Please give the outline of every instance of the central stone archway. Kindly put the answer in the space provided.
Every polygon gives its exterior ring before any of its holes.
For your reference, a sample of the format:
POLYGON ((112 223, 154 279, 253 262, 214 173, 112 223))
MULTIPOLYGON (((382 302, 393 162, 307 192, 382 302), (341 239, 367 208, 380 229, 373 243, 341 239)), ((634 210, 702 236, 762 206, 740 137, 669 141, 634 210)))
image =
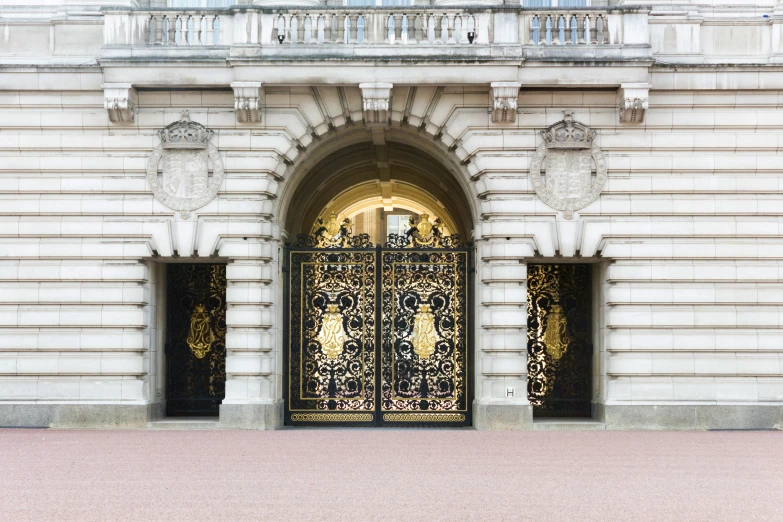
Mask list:
POLYGON ((425 143, 422 137, 378 140, 375 133, 356 131, 340 144, 327 143, 317 148, 295 168, 282 189, 280 223, 284 239, 295 243, 283 252, 284 309, 283 390, 286 424, 339 423, 391 425, 470 425, 473 394, 473 303, 472 248, 466 244, 473 239, 473 205, 456 173, 461 169, 443 163, 435 146, 425 143))

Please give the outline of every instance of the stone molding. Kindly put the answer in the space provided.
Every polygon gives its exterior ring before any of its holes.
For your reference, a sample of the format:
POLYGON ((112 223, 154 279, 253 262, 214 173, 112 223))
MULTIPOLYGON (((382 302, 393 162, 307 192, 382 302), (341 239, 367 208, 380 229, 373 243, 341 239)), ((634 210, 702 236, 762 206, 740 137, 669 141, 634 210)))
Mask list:
POLYGON ((585 207, 597 199, 606 180, 607 172, 605 160, 600 149, 595 142, 596 132, 585 125, 573 119, 572 111, 566 109, 564 119, 541 131, 542 142, 537 148, 531 162, 530 171, 530 179, 536 193, 542 201, 554 209, 563 211, 565 219, 572 219, 574 211, 585 207), (545 178, 540 175, 546 159, 545 178), (593 179, 591 162, 595 165, 595 176, 593 179))
POLYGON ((263 108, 264 98, 264 92, 262 86, 262 82, 233 82, 231 86, 234 92, 235 100, 234 106, 238 123, 260 123, 262 119, 261 112, 263 108))
POLYGON ((135 88, 129 83, 106 83, 101 85, 104 90, 104 107, 108 113, 109 119, 112 123, 123 124, 132 124, 135 120, 135 114, 138 110, 137 106, 138 100, 138 96, 135 88))
POLYGON ((374 82, 372 83, 360 83, 359 87, 362 93, 363 110, 365 122, 371 125, 384 125, 388 122, 391 94, 393 84, 389 83, 384 83, 374 82))
POLYGON ((650 84, 642 83, 630 83, 628 84, 622 84, 618 91, 617 97, 620 123, 633 123, 638 124, 643 123, 646 111, 649 104, 649 94, 650 84))
POLYGON ((516 119, 518 104, 518 96, 521 83, 517 82, 491 82, 491 87, 493 92, 492 119, 493 123, 515 123, 516 119))

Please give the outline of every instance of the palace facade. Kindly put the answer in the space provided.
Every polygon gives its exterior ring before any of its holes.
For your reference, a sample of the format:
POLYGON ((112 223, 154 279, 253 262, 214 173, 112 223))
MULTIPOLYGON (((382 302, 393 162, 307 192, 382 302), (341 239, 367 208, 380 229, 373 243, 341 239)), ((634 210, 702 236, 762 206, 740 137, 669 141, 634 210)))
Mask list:
POLYGON ((471 426, 480 429, 736 429, 783 428, 783 4, 773 0, 474 0, 263 0, 235 5, 219 0, 53 0, 34 5, 16 0, 0 2, 0 426, 157 427, 176 417, 198 427, 273 429, 286 425, 471 426))

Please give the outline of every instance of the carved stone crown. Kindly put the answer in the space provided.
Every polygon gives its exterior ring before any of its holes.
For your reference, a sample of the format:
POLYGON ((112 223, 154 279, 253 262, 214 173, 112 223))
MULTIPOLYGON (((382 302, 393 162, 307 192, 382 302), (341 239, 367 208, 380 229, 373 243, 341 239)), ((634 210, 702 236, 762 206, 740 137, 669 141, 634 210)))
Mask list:
POLYGON ((596 133, 588 127, 573 120, 572 111, 568 110, 565 113, 564 119, 552 125, 541 133, 547 148, 554 149, 588 149, 592 147, 592 143, 596 133))
POLYGON ((191 121, 189 115, 189 111, 183 111, 182 115, 179 121, 174 122, 157 132, 160 138, 164 149, 206 149, 208 143, 212 136, 213 131, 207 129, 202 125, 196 122, 191 121))

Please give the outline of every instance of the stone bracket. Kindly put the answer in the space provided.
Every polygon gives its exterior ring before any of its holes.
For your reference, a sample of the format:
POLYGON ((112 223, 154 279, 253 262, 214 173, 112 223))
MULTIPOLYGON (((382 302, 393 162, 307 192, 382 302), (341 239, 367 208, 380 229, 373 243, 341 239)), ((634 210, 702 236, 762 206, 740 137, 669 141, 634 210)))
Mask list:
POLYGON ((516 119, 518 104, 518 96, 521 83, 517 82, 492 82, 491 85, 493 97, 493 103, 491 111, 493 123, 515 123, 516 119))
POLYGON ((138 111, 138 97, 136 89, 130 83, 106 83, 101 86, 104 90, 104 107, 108 113, 109 120, 114 123, 121 124, 132 124, 135 120, 135 115, 138 111))
POLYGON ((360 83, 359 87, 362 93, 364 120, 369 125, 386 125, 388 121, 390 113, 390 101, 393 84, 373 82, 374 83, 360 83))
POLYGON ((619 123, 631 123, 638 124, 643 123, 646 111, 649 104, 649 90, 652 85, 645 83, 629 83, 620 85, 617 94, 617 100, 619 112, 619 123))
POLYGON ((262 86, 262 82, 233 82, 231 86, 234 92, 235 100, 235 109, 237 122, 242 123, 257 123, 261 122, 261 113, 264 102, 264 92, 262 86))

